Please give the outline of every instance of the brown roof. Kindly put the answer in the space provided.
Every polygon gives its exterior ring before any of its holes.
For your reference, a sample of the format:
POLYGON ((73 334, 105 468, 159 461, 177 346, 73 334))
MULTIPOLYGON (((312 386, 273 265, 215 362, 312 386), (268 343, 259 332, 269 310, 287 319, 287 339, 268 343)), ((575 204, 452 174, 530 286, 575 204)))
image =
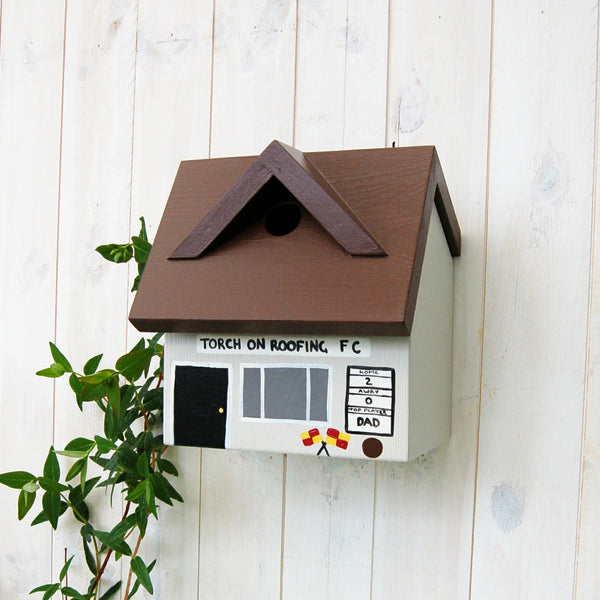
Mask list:
POLYGON ((434 146, 304 153, 274 141, 260 156, 186 161, 180 165, 129 319, 141 331, 369 335, 410 335, 431 210, 436 205, 452 256, 460 255, 460 232, 434 146), (285 231, 287 214, 277 209, 292 206, 291 228, 300 217, 299 225, 284 236, 268 225, 282 216, 285 231))

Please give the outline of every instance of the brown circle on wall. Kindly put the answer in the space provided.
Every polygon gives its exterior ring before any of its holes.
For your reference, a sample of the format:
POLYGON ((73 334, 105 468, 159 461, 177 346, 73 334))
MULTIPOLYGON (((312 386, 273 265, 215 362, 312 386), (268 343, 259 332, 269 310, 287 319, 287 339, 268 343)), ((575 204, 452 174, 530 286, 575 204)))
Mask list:
POLYGON ((363 441, 362 446, 363 451, 364 455, 370 458, 375 458, 379 457, 382 453, 383 449, 383 444, 379 439, 373 438, 368 438, 363 441))

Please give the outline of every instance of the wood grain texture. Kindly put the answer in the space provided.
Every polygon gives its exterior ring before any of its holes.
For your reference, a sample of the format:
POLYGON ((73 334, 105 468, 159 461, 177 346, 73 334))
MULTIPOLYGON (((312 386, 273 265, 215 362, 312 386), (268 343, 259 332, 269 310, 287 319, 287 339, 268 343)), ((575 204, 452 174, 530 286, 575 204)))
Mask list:
POLYGON ((590 291, 590 304, 588 314, 588 343, 585 408, 582 447, 582 466, 579 510, 578 537, 574 599, 581 600, 594 597, 600 587, 600 574, 597 567, 600 550, 600 541, 597 534, 600 529, 600 373, 600 208, 599 200, 600 168, 600 80, 600 53, 599 36, 600 14, 596 5, 595 14, 591 12, 590 19, 595 16, 596 30, 596 83, 595 138, 595 165, 593 209, 593 228, 590 291))
POLYGON ((364 460, 330 460, 318 457, 301 457, 289 455, 286 482, 286 519, 282 597, 288 600, 312 597, 351 598, 369 598, 371 579, 372 509, 374 486, 374 465, 364 460))
MULTIPOLYGON (((387 0, 368 3, 327 1, 298 3, 295 132, 294 145, 306 151, 385 146, 385 105, 383 101, 387 83, 387 62, 381 59, 387 52, 387 0), (363 110, 358 107, 362 101, 370 109, 363 110), (369 19, 363 19, 364 10, 369 10, 369 19)), ((283 559, 282 600, 305 598, 310 593, 328 592, 333 597, 368 598, 371 590, 371 573, 375 464, 361 461, 350 461, 345 465, 338 461, 323 465, 318 461, 290 455, 287 459, 283 559), (349 514, 357 514, 356 520, 347 518, 349 514)))
MULTIPOLYGON (((128 292, 127 271, 105 261, 94 249, 99 244, 128 240, 129 230, 136 32, 137 28, 137 2, 133 0, 107 5, 100 0, 67 3, 65 43, 65 55, 59 226, 57 314, 57 344, 78 370, 90 356, 104 352, 103 365, 114 365, 114 360, 126 350, 125 322, 128 292)), ((91 437, 103 428, 100 414, 91 410, 79 412, 67 380, 57 383, 55 418, 55 445, 60 448, 77 436, 91 437)), ((58 573, 64 561, 64 547, 71 555, 80 548, 79 527, 62 529, 54 538, 54 572, 58 573)), ((116 502, 113 511, 104 508, 96 510, 101 526, 112 527, 121 514, 120 502, 116 502)), ((90 579, 86 564, 79 563, 71 569, 70 582, 75 587, 82 587, 90 579)), ((121 563, 110 563, 109 580, 114 582, 121 574, 121 563)))
MULTIPOLYGON (((346 213, 331 197, 316 207, 314 192, 307 202, 302 195, 298 205, 301 216, 297 227, 286 237, 268 233, 269 204, 277 202, 285 190, 264 187, 270 169, 253 157, 192 161, 181 164, 130 317, 138 329, 183 332, 235 332, 402 336, 410 334, 417 298, 429 224, 434 205, 441 205, 448 252, 460 252, 460 232, 448 194, 440 201, 443 178, 433 147, 416 147, 308 153, 311 163, 330 181, 349 208, 346 213), (353 215, 381 240, 387 256, 352 256, 337 244, 367 230, 357 226, 353 215), (201 257, 191 258, 207 244, 211 248, 201 257), (200 222, 188 236, 190 223, 200 222), (375 293, 365 293, 364 284, 368 284, 375 293), (247 198, 260 189, 261 197, 247 198)), ((349 249, 357 248, 353 239, 349 249)))
POLYGON ((581 600, 594 597, 600 587, 600 573, 597 568, 598 558, 600 554, 600 542, 598 538, 600 527, 600 386, 599 372, 600 358, 600 214, 598 208, 598 183, 600 175, 598 140, 596 138, 596 168, 594 205, 595 214, 591 279, 590 309, 589 314, 587 374, 586 383, 586 401, 584 417, 582 467, 582 475, 580 496, 575 591, 574 598, 581 600))
POLYGON ((510 2, 495 6, 490 161, 490 194, 483 380, 473 564, 473 597, 501 598, 572 597, 576 549, 586 351, 594 145, 596 32, 589 17, 596 14, 595 3, 532 2, 526 6, 510 2))
POLYGON ((253 198, 261 191, 265 192, 265 184, 276 178, 292 195, 351 256, 385 256, 386 254, 323 174, 313 165, 308 154, 274 140, 262 152, 222 198, 168 258, 198 258, 207 251, 242 214, 253 198))
MULTIPOLYGON (((295 2, 289 1, 256 0, 234 3, 224 0, 215 2, 212 115, 211 124, 211 156, 256 155, 273 139, 291 143, 293 106, 295 33, 295 2)), ((283 456, 261 453, 213 452, 205 450, 202 456, 199 581, 199 597, 216 599, 245 598, 250 591, 257 599, 279 598, 281 556, 283 473, 283 456)))
MULTIPOLYGON (((64 8, 63 0, 43 3, 15 0, 3 0, 0 4, 0 209, 0 250, 6 259, 2 267, 2 291, 0 295, 0 327, 4 341, 0 364, 0 472, 19 470, 40 473, 53 437, 53 386, 49 380, 34 376, 34 372, 49 363, 48 341, 54 338, 60 135, 64 8)), ((38 504, 23 522, 16 522, 18 491, 2 487, 0 491, 0 531, 3 542, 0 554, 0 598, 25 599, 36 584, 48 582, 51 576, 52 538, 49 527, 30 528, 28 524, 39 511, 38 504)))
MULTIPOLYGON (((213 156, 255 155, 273 138, 306 150, 435 144, 463 233, 464 251, 455 268, 453 435, 449 446, 405 466, 356 468, 363 463, 308 463, 305 458, 233 453, 183 454, 186 504, 166 519, 157 537, 161 572, 154 577, 163 598, 300 598, 305 590, 376 600, 387 598, 571 598, 585 599, 595 597, 598 588, 597 297, 597 251, 592 276, 592 307, 588 307, 590 232, 592 227, 593 131, 597 126, 597 8, 593 1, 533 3, 424 0, 419 3, 395 0, 387 1, 278 0, 216 1, 214 58, 212 51, 212 2, 140 2, 137 30, 131 3, 0 0, 0 194, 4 282, 0 322, 6 343, 0 373, 0 469, 39 468, 52 437, 51 387, 30 373, 48 362, 47 340, 53 338, 64 15, 68 4, 60 225, 58 344, 76 362, 102 349, 117 356, 124 348, 128 291, 125 271, 103 263, 90 249, 99 243, 126 239, 130 197, 132 193, 131 230, 142 213, 154 231, 179 160, 207 157, 209 140, 213 156), (485 360, 474 556, 471 552, 482 343, 485 360), (489 222, 486 229, 487 142, 490 146, 489 222), (493 61, 492 120, 488 138, 490 67, 493 61), (105 325, 116 313, 123 324, 116 332, 105 325), (487 291, 485 337, 482 328, 483 290, 487 291), (97 325, 92 332, 83 330, 91 315, 97 325), (490 31, 492 5, 496 11, 492 42, 490 31), (582 435, 587 376, 585 440, 582 435)), ((14 523, 15 493, 1 488, 0 597, 25 598, 34 581, 56 574, 68 535, 56 539, 54 563, 48 530, 14 523)), ((58 385, 57 445, 87 430, 88 423, 72 419, 70 391, 58 385)))
MULTIPOLYGON (((139 229, 138 217, 145 216, 150 239, 153 240, 179 163, 182 159, 207 157, 209 146, 212 60, 212 2, 197 2, 193 0, 145 0, 139 3, 135 89, 135 109, 132 170, 131 233, 136 234, 139 229)), ((170 448, 167 455, 177 466, 181 475, 172 482, 185 501, 172 509, 162 510, 159 524, 145 542, 145 557, 157 556, 158 562, 153 574, 154 598, 196 599, 198 590, 198 572, 200 501, 201 453, 194 449, 170 448)), ((141 335, 130 326, 128 332, 128 346, 132 345, 141 335)), ((130 282, 134 274, 130 271, 130 282)))
POLYGON ((395 1, 390 2, 390 28, 388 106, 388 139, 401 146, 435 143, 462 230, 463 247, 461 257, 455 261, 452 437, 449 444, 404 467, 377 465, 372 599, 377 600, 393 596, 412 598, 468 598, 470 581, 471 533, 476 457, 477 421, 480 369, 483 289, 486 164, 491 6, 487 3, 466 0, 451 5, 437 1, 414 3, 395 1), (442 53, 448 60, 439 60, 442 53))
POLYGON ((215 7, 214 36, 211 157, 258 154, 274 138, 288 144, 292 142, 293 126, 291 115, 294 104, 295 25, 296 3, 292 0, 252 0, 244 2, 229 2, 216 0, 215 7))

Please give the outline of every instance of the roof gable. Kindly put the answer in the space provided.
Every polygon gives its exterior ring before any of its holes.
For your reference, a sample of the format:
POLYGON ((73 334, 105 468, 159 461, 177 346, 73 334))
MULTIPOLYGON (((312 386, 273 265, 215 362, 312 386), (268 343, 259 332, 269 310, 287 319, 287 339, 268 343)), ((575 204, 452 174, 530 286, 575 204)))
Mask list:
POLYGON ((206 252, 209 248, 233 221, 241 215, 243 210, 261 189, 273 178, 277 179, 341 246, 350 254, 356 256, 385 256, 385 252, 334 188, 306 155, 278 141, 273 141, 257 158, 207 215, 193 229, 170 256, 169 259, 197 258, 206 252))
MULTIPOLYGON (((129 318, 139 330, 220 333, 379 335, 410 335, 432 210, 438 210, 451 256, 460 255, 460 231, 434 147, 413 147, 307 153, 304 157, 329 186, 323 190, 333 190, 348 210, 342 210, 385 250, 385 255, 351 255, 318 220, 319 210, 301 205, 302 218, 297 229, 281 237, 270 235, 260 214, 245 215, 233 235, 222 237, 223 227, 206 236, 200 260, 169 260, 190 231, 190 225, 215 221, 224 197, 258 164, 256 156, 186 161, 181 163, 129 318)), ((248 188, 239 197, 240 214, 250 206, 248 188)), ((237 219, 234 210, 223 219, 225 229, 237 219)))

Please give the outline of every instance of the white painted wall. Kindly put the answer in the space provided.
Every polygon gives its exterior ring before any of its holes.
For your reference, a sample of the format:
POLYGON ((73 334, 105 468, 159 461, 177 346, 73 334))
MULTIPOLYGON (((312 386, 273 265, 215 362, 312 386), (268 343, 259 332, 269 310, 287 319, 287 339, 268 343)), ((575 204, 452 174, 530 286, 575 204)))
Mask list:
MULTIPOLYGON (((32 375, 48 361, 47 340, 55 340, 76 363, 99 351, 116 357, 138 337, 127 324, 129 278, 126 269, 104 263, 92 250, 98 243, 125 240, 143 214, 155 232, 178 162, 183 159, 259 153, 273 137, 307 150, 426 144, 436 144, 463 232, 464 250, 455 267, 453 435, 449 444, 407 465, 314 459, 310 457, 178 449, 171 454, 183 467, 179 487, 187 502, 164 516, 151 541, 160 562, 155 578, 158 599, 293 599, 313 596, 355 599, 595 599, 600 588, 600 266, 596 181, 600 172, 598 140, 598 8, 595 1, 439 0, 117 0, 0 0, 0 248, 3 259, 0 325, 3 341, 0 364, 0 471, 41 468, 49 443, 59 445, 99 424, 77 411, 65 383, 52 384, 32 375)), ((73 531, 52 536, 49 530, 16 523, 16 493, 0 488, 0 598, 26 598, 29 588, 59 572, 65 547, 78 541, 73 531)))

